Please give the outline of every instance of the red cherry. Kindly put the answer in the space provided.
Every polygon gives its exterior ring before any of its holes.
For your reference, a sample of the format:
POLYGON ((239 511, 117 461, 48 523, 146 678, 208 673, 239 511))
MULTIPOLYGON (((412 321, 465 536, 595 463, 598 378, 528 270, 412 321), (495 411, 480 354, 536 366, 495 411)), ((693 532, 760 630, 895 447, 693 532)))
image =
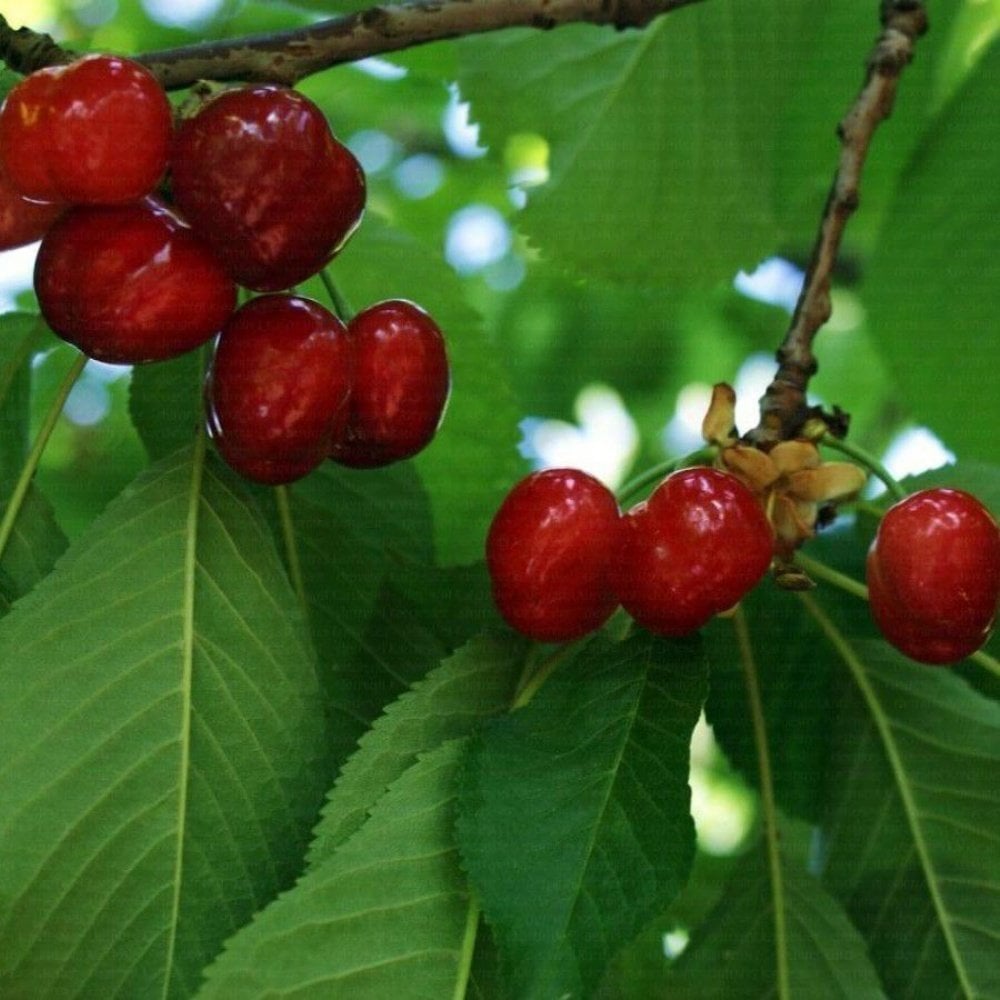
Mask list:
POLYGON ((333 435, 341 433, 346 419, 353 365, 351 341, 341 320, 313 300, 289 295, 275 294, 257 297, 237 310, 221 334, 206 385, 207 428, 224 459, 242 476, 267 484, 288 483, 305 475, 325 459, 333 435))
POLYGON ((220 330, 235 307, 235 286, 203 244, 175 216, 150 198, 141 203, 122 206, 83 206, 70 209, 53 226, 43 240, 35 266, 34 284, 43 316, 55 332, 93 358, 111 363, 138 363, 169 358, 199 346, 220 330))
POLYGON ((61 204, 41 203, 25 199, 11 183, 0 161, 0 252, 39 241, 66 207, 61 204))
POLYGON ((172 155, 173 194, 182 212, 213 249, 238 283, 263 292, 288 288, 314 274, 336 254, 361 221, 365 200, 365 179, 358 161, 333 135, 320 109, 300 93, 278 86, 264 85, 226 91, 207 101, 197 113, 177 128, 172 155))
POLYGON ((594 477, 576 469, 553 469, 531 474, 514 486, 496 513, 487 538, 486 554, 495 602, 504 619, 517 630, 538 641, 564 641, 577 638, 602 626, 619 604, 608 583, 609 568, 618 548, 619 508, 613 494, 594 477))
POLYGON ((639 624, 656 634, 679 637, 697 630, 716 614, 734 606, 765 574, 773 556, 774 534, 762 508, 750 490, 729 474, 706 466, 680 470, 667 477, 646 500, 633 507, 622 519, 621 543, 612 570, 612 584, 622 604, 639 624))
POLYGON ((330 457, 341 464, 358 468, 382 466, 415 455, 432 440, 440 424, 449 395, 450 379, 444 340, 439 328, 425 311, 408 301, 392 300, 378 303, 359 313, 347 325, 354 346, 355 374, 350 404, 350 414, 344 434, 333 442, 330 457))
POLYGON ((887 641, 914 660, 932 664, 954 663, 979 649, 990 637, 1000 602, 1000 530, 993 516, 976 498, 960 490, 937 488, 918 492, 893 505, 883 517, 867 557, 867 578, 872 615, 887 641))
POLYGON ((0 149, 12 183, 28 198, 44 201, 101 204, 120 203, 140 199, 152 191, 166 168, 172 122, 171 107, 163 90, 149 71, 129 59, 93 53, 65 66, 45 68, 27 77, 10 91, 0 112, 0 149))

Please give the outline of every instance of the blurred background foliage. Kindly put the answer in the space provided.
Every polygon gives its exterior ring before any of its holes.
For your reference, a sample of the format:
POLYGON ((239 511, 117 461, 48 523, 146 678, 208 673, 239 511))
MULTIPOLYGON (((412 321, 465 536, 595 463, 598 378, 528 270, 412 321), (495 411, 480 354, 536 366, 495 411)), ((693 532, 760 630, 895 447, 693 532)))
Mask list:
MULTIPOLYGON (((694 447, 709 385, 719 379, 739 383, 741 427, 749 427, 795 297, 837 155, 835 126, 860 84, 862 65, 877 30, 874 3, 838 4, 807 12, 799 3, 711 0, 661 20, 641 35, 574 26, 554 32, 511 31, 430 46, 321 73, 301 83, 363 162, 370 181, 370 213, 415 236, 450 265, 501 357, 523 416, 521 452, 531 463, 583 465, 615 484, 637 467, 694 447)), ((1000 270, 1000 139, 982 128, 1000 102, 1000 0, 930 0, 931 29, 903 80, 894 114, 876 136, 863 181, 861 208, 850 223, 837 279, 834 317, 818 342, 817 400, 849 411, 856 441, 889 455, 899 473, 946 460, 950 453, 990 459, 1000 404, 992 383, 1000 349, 993 335, 1000 270)), ((234 0, 2 0, 0 9, 11 22, 48 31, 67 47, 132 53, 303 24, 359 4, 327 2, 265 3, 234 0)), ((145 456, 127 420, 128 371, 92 365, 74 392, 63 426, 47 453, 41 481, 72 535, 141 467, 145 456), (85 475, 97 463, 106 475, 85 475)), ((31 311, 30 248, 0 257, 0 295, 31 311)), ((38 408, 69 361, 67 352, 49 343, 37 361, 38 408)), ((385 275, 385 296, 407 281, 385 275)))
MULTIPOLYGON (((551 32, 516 31, 434 45, 317 74, 301 85, 359 157, 369 177, 369 213, 417 240, 451 271, 446 286, 479 314, 516 400, 521 439, 510 465, 576 465, 617 485, 634 469, 695 448, 711 384, 724 379, 737 386, 741 430, 755 424, 757 400, 774 371, 773 353, 788 323, 837 157, 836 125, 856 93, 877 27, 875 1, 807 6, 793 0, 708 0, 663 19, 643 34, 574 27, 551 32)), ((895 113, 876 135, 836 276, 833 317, 816 344, 821 369, 812 386, 816 400, 852 414, 852 436, 902 475, 947 462, 952 455, 995 461, 1000 402, 994 381, 1000 358, 996 318, 1000 285, 1000 0, 928 0, 932 29, 902 81, 895 113)), ((224 0, 0 0, 7 20, 49 32, 68 47, 134 53, 308 23, 353 6, 328 0, 271 3, 224 0)), ((129 370, 91 363, 75 388, 38 476, 67 535, 76 535, 147 462, 128 416, 129 370)), ((692 780, 701 854, 692 885, 661 925, 651 929, 670 955, 684 948, 685 931, 709 909, 756 821, 754 799, 699 728, 692 780)), ((429 267, 350 280, 377 249, 377 239, 352 262, 350 247, 332 269, 355 308, 363 307, 359 289, 389 298, 439 272, 429 267)), ((72 351, 41 331, 34 369, 36 424, 72 360, 72 351)), ((34 312, 30 282, 33 247, 0 256, 0 305, 34 312)))

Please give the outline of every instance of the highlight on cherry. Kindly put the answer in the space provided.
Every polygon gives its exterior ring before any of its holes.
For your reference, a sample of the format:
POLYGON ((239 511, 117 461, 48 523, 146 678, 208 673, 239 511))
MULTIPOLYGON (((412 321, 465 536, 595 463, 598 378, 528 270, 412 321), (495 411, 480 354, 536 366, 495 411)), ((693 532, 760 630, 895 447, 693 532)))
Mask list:
POLYGON ((417 304, 393 297, 371 305, 352 320, 341 301, 332 302, 335 311, 293 292, 293 286, 318 275, 339 300, 326 267, 347 245, 365 215, 366 180, 359 161, 337 138, 320 108, 297 90, 274 84, 212 88, 175 116, 164 90, 145 67, 124 57, 92 54, 64 65, 35 71, 13 87, 0 110, 0 250, 42 239, 33 278, 41 313, 53 332, 92 359, 127 366, 163 361, 206 347, 205 426, 221 457, 246 479, 269 485, 292 483, 328 460, 353 468, 374 468, 410 458, 431 444, 444 415, 451 384, 445 337, 431 316, 417 304))

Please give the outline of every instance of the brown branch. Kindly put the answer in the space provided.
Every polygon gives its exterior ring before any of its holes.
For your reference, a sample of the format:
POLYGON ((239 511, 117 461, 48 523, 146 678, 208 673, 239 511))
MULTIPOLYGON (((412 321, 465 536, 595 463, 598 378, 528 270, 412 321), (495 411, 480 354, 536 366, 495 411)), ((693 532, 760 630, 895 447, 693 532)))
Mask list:
MULTIPOLYGON (((412 0, 400 4, 381 5, 288 31, 204 43, 134 56, 149 68, 167 89, 180 89, 201 80, 278 82, 290 85, 311 74, 339 64, 437 41, 513 27, 550 28, 579 21, 621 29, 645 27, 656 17, 700 0, 412 0)), ((0 16, 0 57, 12 68, 23 73, 72 58, 48 38, 23 28, 16 32, 0 16)))
POLYGON ((927 14, 920 0, 883 0, 881 7, 882 31, 867 62, 866 79, 859 95, 837 129, 842 150, 796 308, 784 339, 777 352, 778 370, 760 402, 761 422, 748 436, 753 443, 763 447, 798 435, 811 413, 806 402, 806 388, 818 365, 812 349, 813 339, 831 315, 830 280, 847 221, 858 206, 861 173, 875 129, 891 112, 900 74, 913 57, 916 41, 928 28, 927 14))
POLYGON ((73 54, 62 48, 47 34, 36 32, 26 27, 13 29, 4 17, 0 14, 0 58, 12 70, 26 74, 42 67, 67 63, 73 58, 73 54))

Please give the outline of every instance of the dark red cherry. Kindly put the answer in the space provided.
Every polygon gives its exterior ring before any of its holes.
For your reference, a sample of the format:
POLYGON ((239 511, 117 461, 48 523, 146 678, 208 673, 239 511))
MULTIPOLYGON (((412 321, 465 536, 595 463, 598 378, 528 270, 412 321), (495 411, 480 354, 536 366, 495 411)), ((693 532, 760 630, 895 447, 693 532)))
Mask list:
POLYGON ((612 585, 623 606, 640 625, 657 634, 677 637, 695 631, 718 613, 733 607, 764 575, 773 559, 774 535, 763 509, 749 489, 729 474, 712 468, 698 467, 680 470, 667 477, 646 500, 632 508, 622 519, 621 543, 613 564, 612 585))
POLYGON ((195 115, 182 123, 176 133, 172 156, 173 195, 183 214, 217 254, 237 282, 254 290, 271 291, 287 288, 317 273, 339 250, 361 221, 365 200, 365 180, 360 166, 350 151, 335 139, 321 110, 300 93, 279 86, 263 85, 225 91, 207 101, 195 115))
POLYGON ((562 641, 578 638, 602 626, 619 604, 609 584, 609 570, 618 548, 619 508, 613 495, 600 481, 577 469, 552 469, 528 475, 511 490, 496 513, 487 537, 486 556, 495 602, 503 618, 514 628, 537 641, 562 641))
POLYGON ((12 183, 26 197, 42 201, 96 204, 112 204, 138 200, 151 192, 165 171, 173 116, 166 95, 152 74, 137 62, 114 56, 93 53, 65 66, 42 69, 25 78, 9 92, 0 113, 0 151, 12 183))
POLYGON ((44 236, 35 267, 34 284, 43 316, 55 332, 93 358, 111 363, 137 363, 166 359, 195 348, 218 332, 232 313, 236 300, 236 287, 204 245, 174 215, 150 198, 143 202, 121 206, 82 206, 69 209, 44 236))
POLYGON ((339 463, 360 468, 381 466, 416 455, 432 440, 440 424, 449 395, 450 377, 444 339, 439 328, 425 311, 409 301, 390 300, 375 304, 356 315, 347 326, 355 352, 355 379, 350 404, 350 414, 344 434, 334 442, 329 456, 339 463))
POLYGON ((266 484, 288 483, 307 474, 326 458, 332 436, 341 433, 346 418, 353 366, 351 343, 343 323, 317 302, 297 296, 274 294, 255 298, 236 311, 219 338, 206 386, 207 427, 221 455, 231 467, 247 478, 266 484))
POLYGON ((40 240, 66 207, 61 204, 35 202, 24 198, 11 183, 0 161, 0 251, 8 250, 40 240))
POLYGON ((883 517, 867 557, 867 578, 872 615, 887 641, 914 660, 931 664, 954 663, 984 646, 995 623, 1000 599, 1000 529, 990 512, 973 496, 961 490, 937 488, 918 492, 893 505, 883 517))

